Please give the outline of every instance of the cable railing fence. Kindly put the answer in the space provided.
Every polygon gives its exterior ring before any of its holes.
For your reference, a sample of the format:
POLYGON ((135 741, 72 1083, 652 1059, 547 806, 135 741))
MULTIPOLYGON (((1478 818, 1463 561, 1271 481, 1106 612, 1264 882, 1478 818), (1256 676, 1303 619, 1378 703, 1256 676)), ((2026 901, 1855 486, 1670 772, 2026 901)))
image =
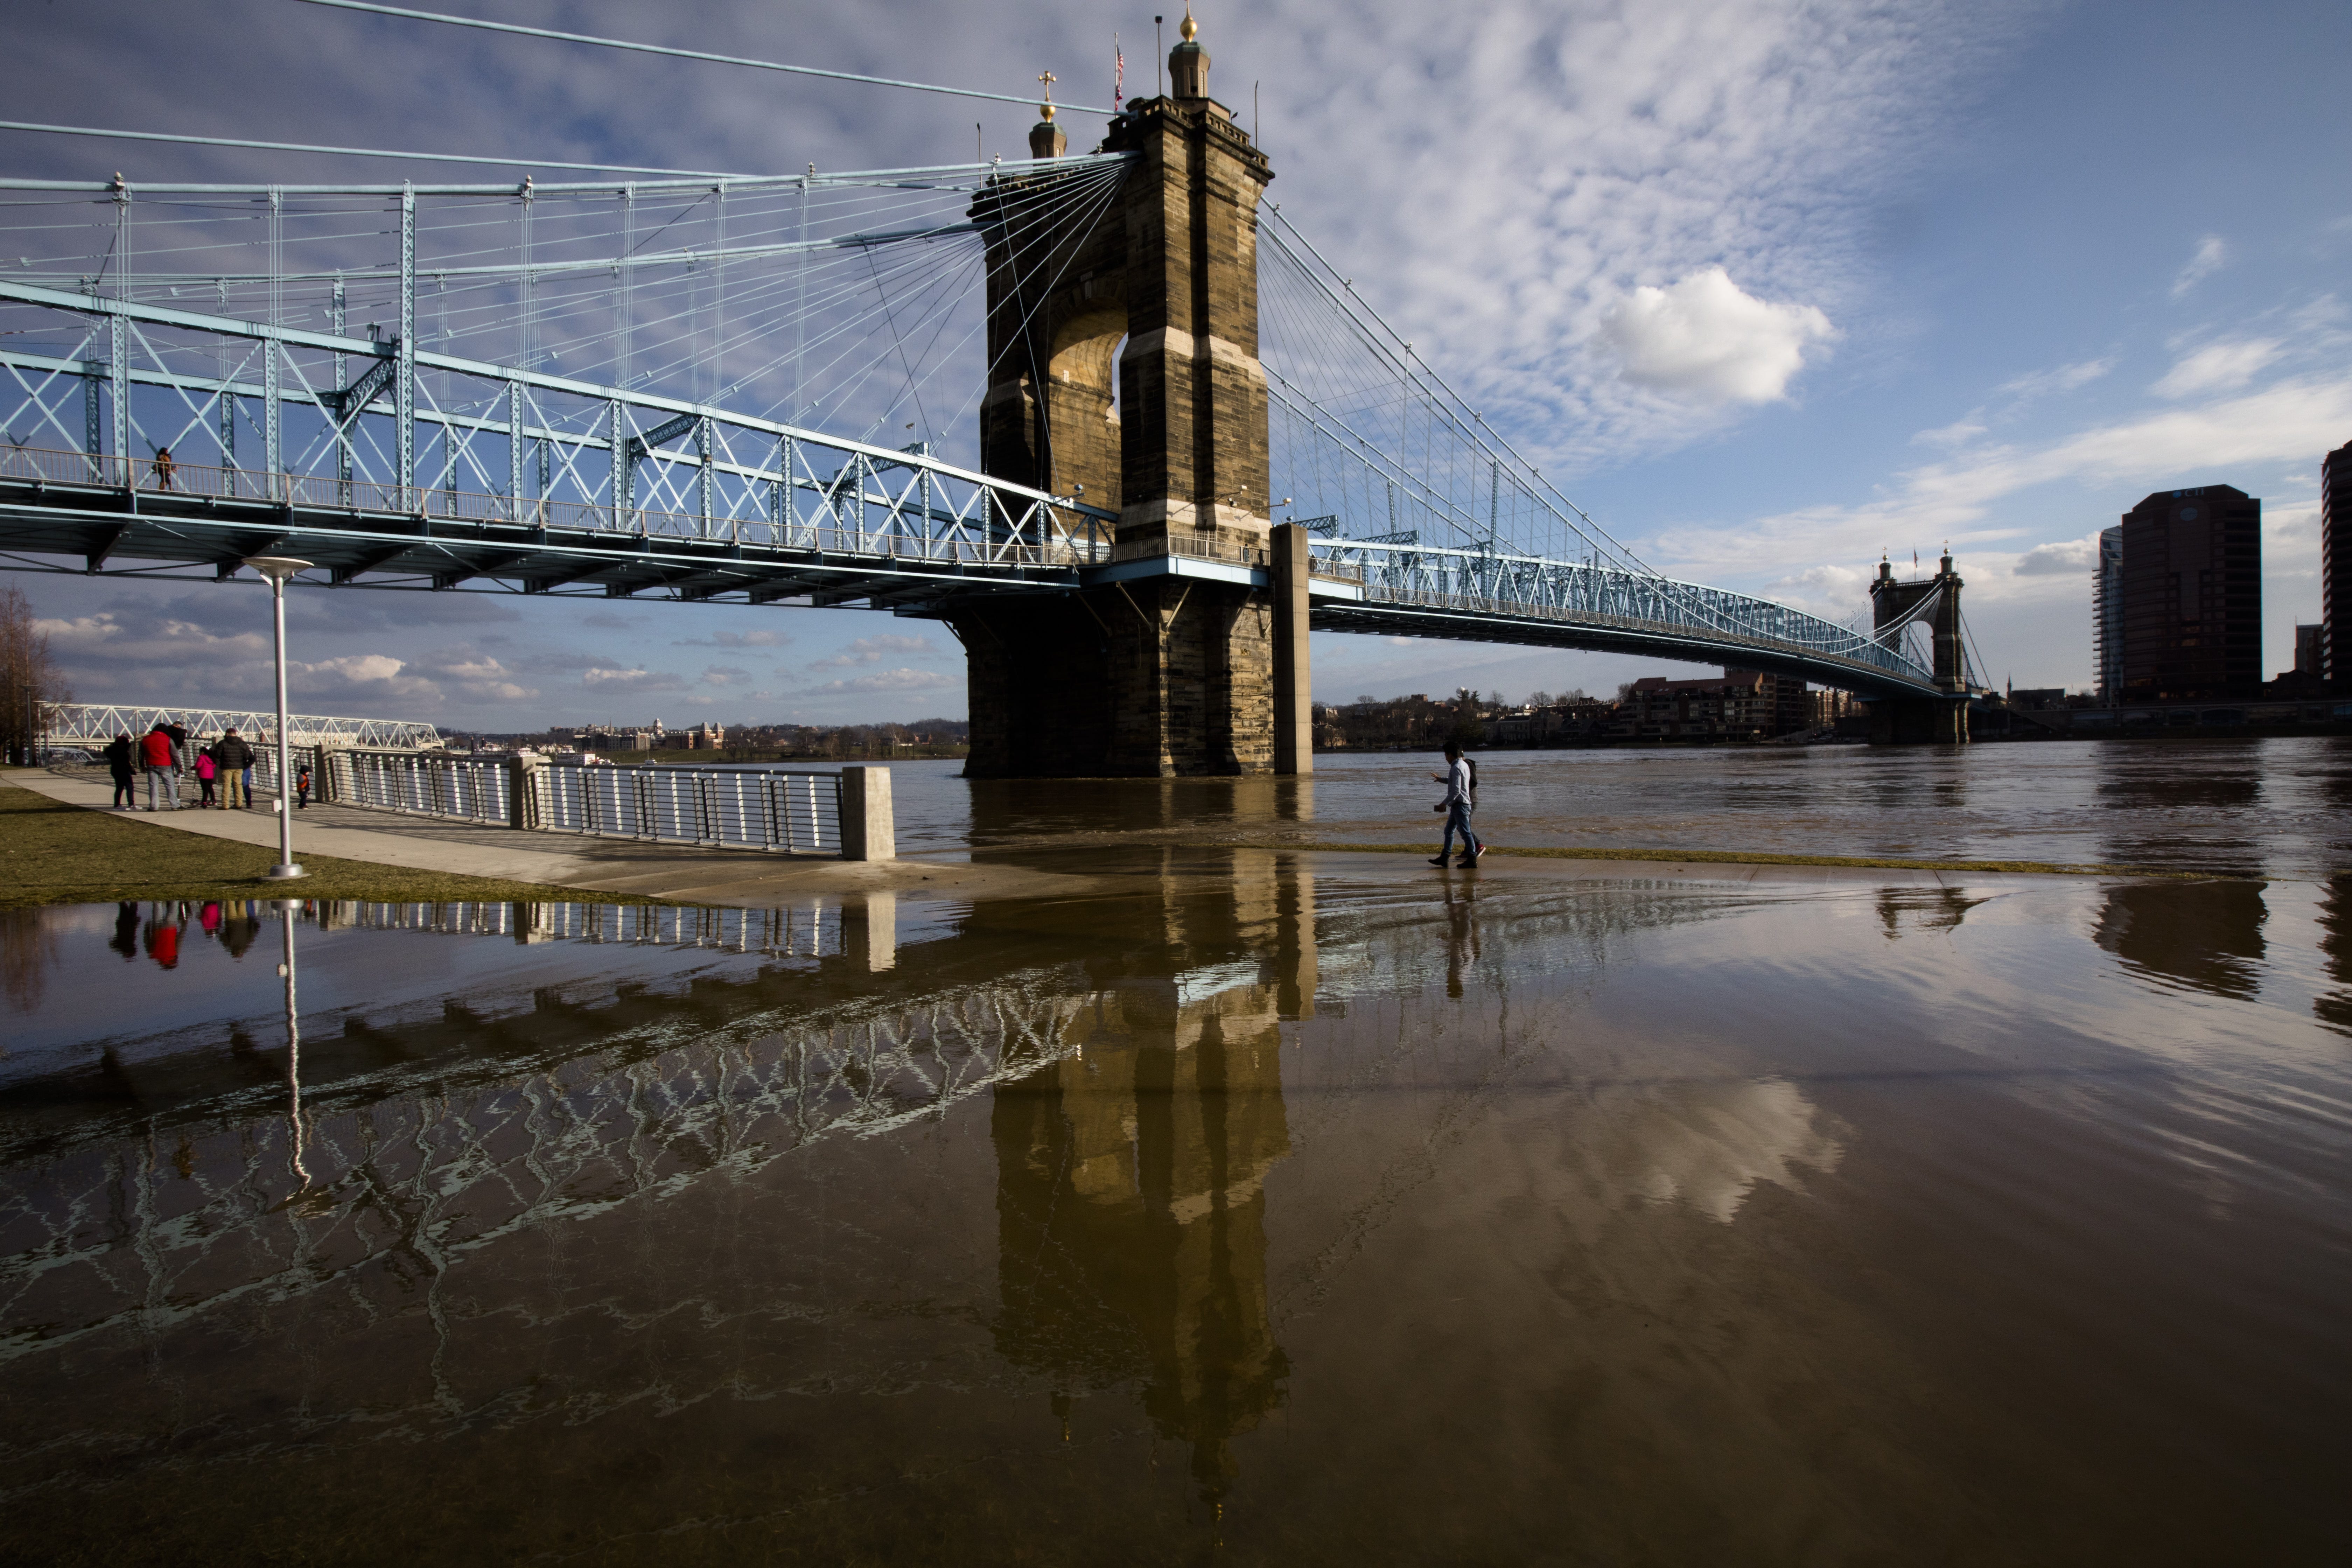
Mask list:
MULTIPOLYGON (((293 768, 311 773, 310 801, 483 826, 717 848, 858 858, 889 858, 894 851, 887 769, 814 770, 551 764, 425 753, 297 746, 289 748, 293 768)), ((256 795, 283 799, 274 749, 257 752, 251 775, 256 795)))
POLYGON ((513 825, 512 769, 503 763, 466 758, 425 756, 411 752, 354 750, 329 752, 325 760, 331 775, 323 795, 342 805, 499 826, 513 825))
POLYGON ((702 846, 809 854, 844 854, 841 773, 813 771, 591 765, 531 769, 533 825, 545 830, 702 846))

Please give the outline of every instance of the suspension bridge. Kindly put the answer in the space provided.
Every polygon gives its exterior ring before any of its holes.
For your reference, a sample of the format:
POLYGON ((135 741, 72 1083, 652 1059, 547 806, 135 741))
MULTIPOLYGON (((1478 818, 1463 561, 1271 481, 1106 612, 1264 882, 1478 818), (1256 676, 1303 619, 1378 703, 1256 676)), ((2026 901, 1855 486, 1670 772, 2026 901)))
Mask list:
POLYGON ((556 183, 225 184, 0 180, 0 565, 131 578, 235 578, 247 556, 288 553, 315 563, 300 584, 866 608, 946 622, 968 656, 975 773, 1166 773, 1310 770, 1309 629, 1636 653, 1768 670, 1870 696, 1918 738, 1958 739, 1968 681, 1956 574, 1877 585, 1855 625, 1656 572, 1577 507, 1397 334, 1265 193, 1271 165, 1207 88, 1209 58, 1187 22, 1165 96, 1128 100, 1095 152, 1072 154, 1051 106, 1030 135, 1031 161, 762 177, 668 170, 556 183))

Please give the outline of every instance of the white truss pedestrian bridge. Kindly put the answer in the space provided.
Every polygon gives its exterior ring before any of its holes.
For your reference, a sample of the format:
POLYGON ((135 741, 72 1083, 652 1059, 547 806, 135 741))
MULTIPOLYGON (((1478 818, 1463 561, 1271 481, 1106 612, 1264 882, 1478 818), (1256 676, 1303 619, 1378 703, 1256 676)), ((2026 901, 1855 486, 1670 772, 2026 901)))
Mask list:
MULTIPOLYGON (((265 737, 275 741, 276 714, 215 709, 66 703, 46 707, 45 742, 58 747, 103 747, 120 734, 142 735, 159 724, 181 726, 193 736, 209 739, 232 727, 257 746, 265 737)), ((414 750, 439 749, 444 743, 436 728, 430 722, 289 714, 286 724, 290 745, 414 750)))
MULTIPOLYGON (((317 563, 299 582, 337 586, 859 607, 937 618, 973 597, 1051 594, 1156 574, 1263 583, 1267 563, 1120 541, 1111 510, 980 472, 977 407, 985 389, 990 234, 1041 296, 1083 230, 1111 208, 1129 158, 1097 154, 1037 163, 536 184, 228 185, 0 181, 0 565, 115 576, 235 578, 245 556, 289 553, 317 563)), ((1650 568, 1574 505, 1383 322, 1275 207, 1260 215, 1260 310, 1277 512, 1311 531, 1313 628, 1642 653, 1774 670, 1868 694, 1936 695, 1910 619, 1876 631, 1741 594, 1674 580, 1650 568)))

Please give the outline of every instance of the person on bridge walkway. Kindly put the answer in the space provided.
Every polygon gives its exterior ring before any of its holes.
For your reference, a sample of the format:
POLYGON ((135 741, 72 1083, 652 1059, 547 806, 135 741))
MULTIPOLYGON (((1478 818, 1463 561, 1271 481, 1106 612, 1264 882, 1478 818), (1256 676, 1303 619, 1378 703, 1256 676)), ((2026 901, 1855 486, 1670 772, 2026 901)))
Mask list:
POLYGON ((106 748, 104 752, 113 784, 113 795, 110 809, 136 809, 136 777, 134 757, 135 743, 131 735, 126 732, 118 735, 106 748))
POLYGON ((177 784, 178 763, 172 738, 165 725, 160 721, 139 742, 139 753, 147 782, 148 811, 153 812, 159 809, 177 810, 179 806, 177 784))
POLYGON ((206 747, 197 751, 195 766, 201 795, 199 805, 201 808, 211 809, 216 806, 215 782, 217 767, 212 748, 206 747))
POLYGON ((173 477, 176 468, 176 462, 167 446, 157 448, 151 467, 159 489, 169 491, 173 489, 173 477))
POLYGON ((1431 774, 1433 780, 1446 784, 1446 798, 1433 809, 1447 815, 1439 854, 1430 864, 1445 867, 1454 835, 1459 832, 1463 846, 1460 858, 1455 864, 1462 868, 1474 868, 1485 847, 1471 827, 1471 816, 1475 800, 1475 772, 1455 741, 1448 741, 1444 748, 1448 768, 1444 774, 1431 774))
POLYGON ((221 782, 221 805, 224 809, 249 807, 249 771, 255 759, 251 746, 240 738, 234 726, 226 729, 212 749, 221 782))

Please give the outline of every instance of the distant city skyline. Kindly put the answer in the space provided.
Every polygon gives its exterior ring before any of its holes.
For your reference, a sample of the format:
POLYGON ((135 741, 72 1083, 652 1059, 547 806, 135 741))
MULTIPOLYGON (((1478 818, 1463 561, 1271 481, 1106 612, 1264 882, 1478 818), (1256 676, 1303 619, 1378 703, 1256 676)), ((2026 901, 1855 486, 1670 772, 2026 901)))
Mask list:
MULTIPOLYGON (((2100 530, 2150 491, 2223 483, 2263 498, 2262 670, 2292 667, 2295 625, 2321 621, 2320 462, 2352 439, 2352 320, 2336 283, 2352 254, 2352 124, 2334 79, 2352 44, 2344 6, 1675 1, 1642 5, 1316 6, 1276 1, 1197 9, 1220 97, 1250 111, 1277 175, 1270 193, 1437 367, 1612 531, 1669 574, 1767 594, 1841 618, 1864 614, 1874 562, 1954 551, 1988 684, 2093 686, 2091 585, 2100 530), (2230 104, 2228 114, 2149 112, 2169 95, 2230 104)), ((15 18, 16 119, 345 144, 767 171, 937 163, 1025 148, 1034 110, 662 60, 262 0, 187 9, 91 0, 15 18)), ((964 712, 962 651, 943 627, 857 613, 310 591, 289 595, 297 705, 507 731, 662 708, 688 721, 842 723, 964 712)), ((478 0, 472 13, 769 58, 1021 92, 1050 68, 1072 101, 1108 101, 1112 30, 1125 38, 1130 90, 1149 86, 1150 15, 1050 0, 1006 16, 925 3, 853 12, 793 4, 655 11, 603 1, 478 0)), ((248 589, 22 576, 79 694, 95 700, 245 703, 267 688, 267 607, 248 589)), ((1511 694, 1702 672, 1654 660, 1321 636, 1314 647, 1318 701, 1465 686, 1511 694)), ((395 164, 0 132, 7 170, 24 177, 383 178, 395 164)), ((1065 110, 1073 149, 1091 146, 1101 119, 1065 110)))

